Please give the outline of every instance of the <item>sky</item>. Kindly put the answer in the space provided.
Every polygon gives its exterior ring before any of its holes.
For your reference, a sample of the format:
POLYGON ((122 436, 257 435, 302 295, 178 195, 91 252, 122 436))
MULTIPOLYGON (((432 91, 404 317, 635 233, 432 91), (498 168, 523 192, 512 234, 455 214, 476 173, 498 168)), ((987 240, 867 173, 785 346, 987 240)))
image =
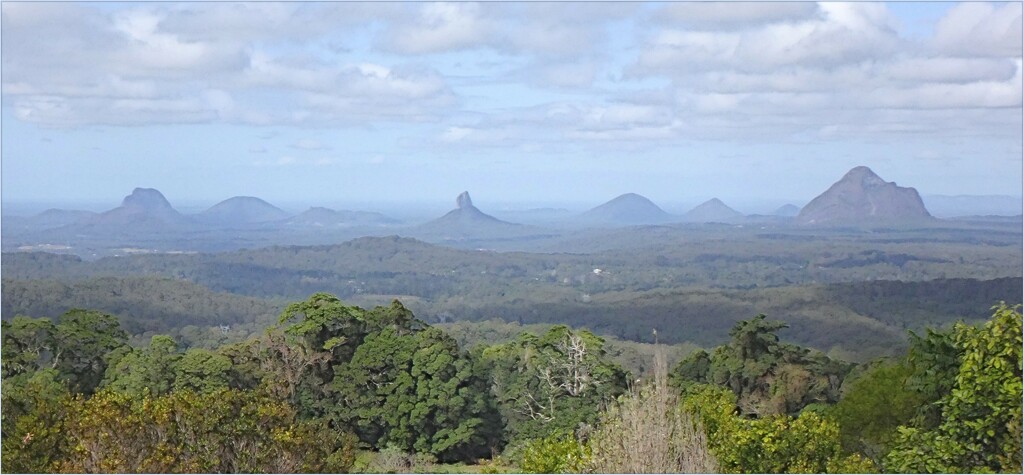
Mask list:
POLYGON ((0 195, 4 201, 117 203, 135 187, 156 187, 173 203, 212 203, 236 195, 258 196, 272 202, 345 203, 451 202, 463 190, 471 191, 475 203, 599 203, 626 192, 640 193, 658 203, 696 203, 715 196, 729 203, 806 203, 854 166, 867 165, 886 180, 917 188, 923 195, 1022 195, 1022 3, 687 3, 421 3, 18 3, 3 3, 0 21, 2 152, 0 195))

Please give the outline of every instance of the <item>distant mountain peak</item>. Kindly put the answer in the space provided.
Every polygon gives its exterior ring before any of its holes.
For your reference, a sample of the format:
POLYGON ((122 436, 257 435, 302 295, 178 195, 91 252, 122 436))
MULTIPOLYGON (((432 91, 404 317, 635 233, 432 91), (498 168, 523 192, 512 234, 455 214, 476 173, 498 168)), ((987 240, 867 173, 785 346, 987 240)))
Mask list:
POLYGON ((197 218, 208 223, 227 225, 248 224, 281 220, 289 217, 288 213, 257 197, 247 196, 235 196, 219 202, 198 215, 197 218))
POLYGON ((841 181, 859 182, 863 186, 885 186, 887 183, 867 166, 858 166, 855 167, 845 174, 841 181))
POLYGON ((621 225, 657 224, 669 221, 671 216, 647 198, 635 193, 624 193, 605 203, 583 213, 580 217, 583 222, 600 224, 621 225))
POLYGON ((457 196, 456 201, 457 208, 461 209, 468 208, 473 208, 474 206, 468 191, 464 191, 457 196))
POLYGON ((806 224, 847 223, 871 220, 911 220, 930 219, 931 216, 915 188, 897 186, 895 182, 887 182, 865 166, 857 166, 850 170, 827 190, 815 198, 800 211, 798 219, 806 224))
POLYGON ((778 216, 789 217, 794 217, 798 215, 800 211, 799 207, 793 204, 787 204, 782 206, 775 210, 774 215, 778 216))
POLYGON ((692 209, 685 214, 686 221, 705 222, 709 222, 726 221, 744 216, 741 213, 733 209, 717 198, 711 198, 692 209))
POLYGON ((173 209, 171 205, 161 192, 152 188, 135 188, 132 193, 124 198, 122 202, 122 206, 128 208, 140 208, 146 210, 173 209))
POLYGON ((123 199, 121 206, 84 220, 81 224, 88 226, 114 226, 122 230, 141 231, 159 231, 163 232, 192 224, 191 220, 183 216, 175 210, 160 191, 150 188, 135 188, 132 193, 123 199))
POLYGON ((457 207, 440 217, 415 227, 416 236, 439 236, 446 240, 453 239, 462 239, 471 237, 494 236, 506 237, 515 233, 522 233, 523 225, 505 222, 483 212, 473 205, 469 193, 464 191, 457 196, 456 201, 457 207))

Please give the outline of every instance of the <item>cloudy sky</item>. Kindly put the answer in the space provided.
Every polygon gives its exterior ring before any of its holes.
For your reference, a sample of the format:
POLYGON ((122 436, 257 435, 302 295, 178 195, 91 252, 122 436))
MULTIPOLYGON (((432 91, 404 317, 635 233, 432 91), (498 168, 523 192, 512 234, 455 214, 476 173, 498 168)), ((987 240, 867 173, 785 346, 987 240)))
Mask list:
POLYGON ((884 178, 929 194, 1022 194, 1022 7, 1013 3, 500 3, 3 3, 2 12, 2 198, 6 201, 87 201, 116 203, 136 186, 156 187, 173 202, 213 202, 235 195, 256 195, 275 202, 452 201, 458 192, 470 189, 476 202, 599 203, 625 192, 638 192, 660 203, 697 202, 714 196, 734 202, 809 200, 855 165, 868 165, 884 178))

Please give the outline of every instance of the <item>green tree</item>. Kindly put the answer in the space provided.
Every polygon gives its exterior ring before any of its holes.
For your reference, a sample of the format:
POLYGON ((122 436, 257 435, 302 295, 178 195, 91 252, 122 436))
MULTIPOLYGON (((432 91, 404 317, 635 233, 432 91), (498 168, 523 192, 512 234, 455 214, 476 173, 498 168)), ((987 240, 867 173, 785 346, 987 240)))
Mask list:
POLYGON ((584 473, 590 455, 587 447, 576 440, 573 434, 551 434, 544 438, 531 440, 525 445, 519 467, 524 473, 546 473, 550 474, 567 473, 584 473))
POLYGON ((910 346, 906 360, 911 373, 906 386, 919 394, 922 399, 913 423, 914 427, 934 429, 943 421, 939 402, 951 393, 960 366, 961 352, 955 341, 955 330, 952 328, 942 331, 926 328, 923 336, 910 331, 910 346))
POLYGON ((284 333, 303 342, 311 349, 318 351, 329 351, 332 355, 331 360, 335 362, 347 361, 358 346, 366 332, 365 323, 365 311, 358 307, 345 305, 339 298, 326 293, 316 293, 305 301, 290 304, 279 317, 279 324, 287 324, 284 333))
POLYGON ((841 401, 827 411, 839 422, 843 446, 846 451, 866 454, 877 464, 881 464, 882 458, 891 450, 897 427, 908 423, 918 414, 919 408, 927 403, 923 394, 908 386, 908 381, 914 373, 908 363, 902 360, 892 361, 879 361, 871 364, 846 380, 841 401))
POLYGON ((108 363, 107 357, 112 351, 127 344, 127 334, 121 329, 116 317, 104 313, 79 309, 73 309, 62 315, 55 328, 55 337, 53 363, 54 368, 58 370, 62 378, 68 381, 73 391, 91 394, 103 379, 108 363))
POLYGON ((0 323, 2 330, 2 375, 4 379, 20 374, 33 372, 50 365, 55 348, 56 342, 55 336, 56 328, 48 319, 42 318, 38 319, 22 316, 16 316, 9 322, 5 320, 0 323))
POLYGON ((287 405, 249 391, 224 390, 201 394, 185 390, 154 398, 103 391, 88 399, 76 398, 70 405, 65 426, 72 449, 56 466, 61 471, 82 473, 91 472, 121 473, 126 472, 243 473, 344 472, 352 465, 354 440, 314 422, 297 420, 295 411, 287 405))
POLYGON ((735 414, 735 395, 729 390, 706 385, 696 385, 689 389, 683 403, 684 410, 699 415, 705 428, 712 453, 716 456, 721 470, 727 473, 866 473, 874 471, 873 463, 857 455, 845 456, 842 451, 838 423, 813 411, 805 411, 797 417, 785 415, 771 415, 756 419, 748 419, 735 414))
POLYGON ((952 333, 955 347, 961 354, 959 368, 948 396, 939 400, 942 421, 937 428, 900 427, 894 450, 886 457, 886 469, 904 472, 967 472, 990 471, 1017 473, 1021 472, 1022 368, 1022 337, 1024 333, 1020 308, 1001 304, 994 308, 993 317, 980 328, 962 324, 955 325, 952 333))
POLYGON ((190 390, 201 393, 212 392, 229 388, 231 360, 225 356, 220 355, 209 350, 192 348, 186 351, 174 368, 174 379, 173 386, 175 390, 190 390))
POLYGON ((335 401, 333 417, 341 427, 352 427, 362 440, 376 447, 392 446, 403 451, 433 454, 443 461, 472 458, 486 455, 495 438, 489 401, 486 380, 479 377, 470 358, 459 350, 457 343, 438 329, 431 328, 415 331, 394 326, 387 326, 366 336, 349 362, 336 368, 337 374, 330 388, 335 401))
POLYGON ((150 345, 143 349, 134 349, 126 346, 113 351, 109 357, 110 364, 105 373, 105 377, 101 386, 115 391, 129 393, 140 398, 144 393, 156 396, 167 394, 171 390, 174 379, 174 368, 181 357, 177 344, 171 337, 164 335, 156 335, 151 338, 150 345))
POLYGON ((60 380, 56 370, 47 368, 33 373, 24 373, 3 379, 2 404, 2 453, 0 460, 6 473, 44 473, 54 471, 55 463, 65 457, 70 448, 66 436, 64 424, 68 404, 71 400, 71 396, 64 382, 60 380))
POLYGON ((625 392, 628 374, 606 356, 603 339, 585 330, 573 331, 565 326, 555 326, 542 336, 525 333, 513 342, 488 348, 482 354, 492 376, 492 389, 511 441, 543 438, 554 433, 569 433, 598 423, 602 406, 625 392))
POLYGON ((822 353, 780 342, 776 332, 787 327, 784 322, 767 320, 765 315, 759 315, 751 319, 738 322, 730 331, 731 341, 727 344, 716 348, 709 354, 701 350, 680 362, 672 372, 672 381, 683 389, 695 384, 714 384, 729 388, 736 395, 738 407, 745 415, 795 414, 812 403, 833 403, 839 400, 841 383, 853 365, 830 359, 822 353))

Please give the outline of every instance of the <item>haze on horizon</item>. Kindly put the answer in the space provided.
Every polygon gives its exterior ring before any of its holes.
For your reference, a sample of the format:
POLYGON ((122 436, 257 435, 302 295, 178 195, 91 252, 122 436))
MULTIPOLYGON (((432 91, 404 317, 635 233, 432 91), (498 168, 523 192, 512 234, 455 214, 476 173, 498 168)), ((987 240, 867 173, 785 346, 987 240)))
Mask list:
POLYGON ((886 180, 917 188, 922 195, 1022 195, 1022 18, 1021 3, 501 3, 3 3, 2 8, 2 200, 8 201, 117 203, 135 187, 156 187, 173 202, 215 202, 234 195, 258 196, 272 202, 448 202, 467 189, 478 202, 603 202, 625 192, 637 192, 659 203, 698 202, 716 196, 728 202, 810 200, 855 165, 867 165, 886 180))

